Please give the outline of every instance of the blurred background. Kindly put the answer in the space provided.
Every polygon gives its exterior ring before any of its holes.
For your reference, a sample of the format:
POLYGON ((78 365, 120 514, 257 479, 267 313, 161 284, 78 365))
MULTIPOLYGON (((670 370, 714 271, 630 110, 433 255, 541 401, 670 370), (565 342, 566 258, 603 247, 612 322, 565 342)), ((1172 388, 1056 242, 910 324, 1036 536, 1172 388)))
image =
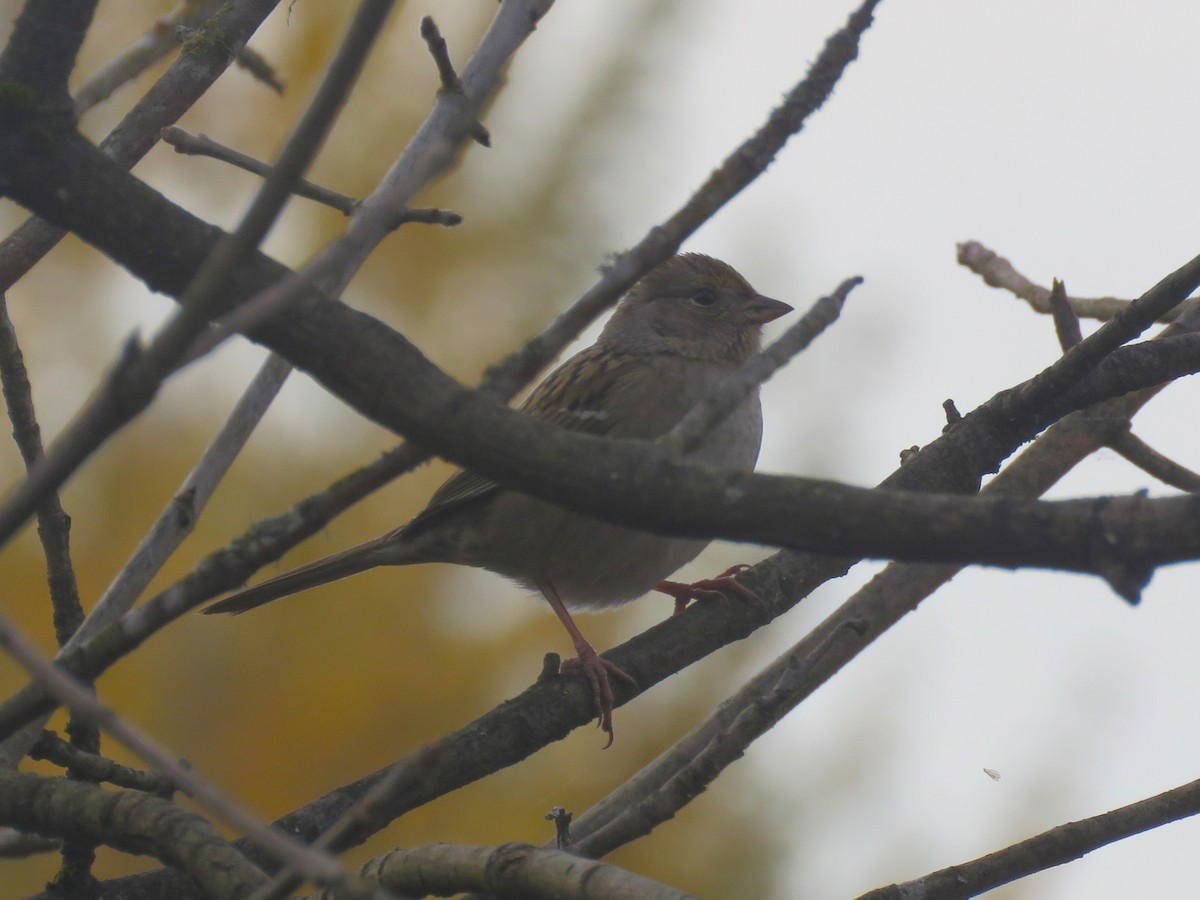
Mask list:
MULTIPOLYGON (((865 276, 839 323, 765 388, 767 430, 760 469, 874 485, 898 464, 898 451, 938 435, 946 397, 964 412, 1051 363, 1059 354, 1051 323, 954 264, 956 242, 979 239, 1041 285, 1059 276, 1073 295, 1135 297, 1200 250, 1195 211, 1199 8, 1164 0, 961 3, 885 1, 835 96, 760 179, 685 245, 730 261, 761 291, 803 308, 852 274, 865 276)), ((1140 799, 1198 777, 1195 564, 1159 571, 1135 610, 1091 577, 976 569, 962 574, 790 716, 698 801, 613 861, 707 897, 840 898, 981 855, 1047 828, 1140 799)), ((606 254, 629 246, 674 210, 795 83, 851 8, 849 0, 558 3, 519 54, 486 123, 493 138, 420 199, 466 217, 456 230, 406 226, 374 255, 344 296, 411 337, 437 364, 469 383, 590 286, 606 254)), ((100 680, 101 696, 266 818, 276 817, 469 721, 530 682, 546 650, 569 651, 556 620, 520 591, 485 573, 431 566, 369 573, 232 620, 187 616, 100 680)), ((879 568, 868 563, 819 591, 770 628, 696 666, 618 711, 615 747, 587 728, 517 766, 404 817, 351 856, 356 862, 396 845, 550 839, 549 808, 584 810, 699 721, 720 699, 804 634, 879 568)), ((264 355, 240 339, 172 381, 152 410, 103 449, 64 493, 84 604, 100 595, 185 475, 264 355)), ((174 308, 81 243, 68 239, 8 296, 48 437, 78 408, 131 330, 151 330, 174 308)), ((301 375, 294 375, 188 543, 151 590, 164 587, 230 538, 390 448, 396 439, 350 412, 301 375)), ((412 1, 397 14, 310 177, 353 196, 368 193, 427 112, 438 83, 417 29, 421 15, 434 13, 461 68, 496 6, 479 0, 412 1)), ((254 40, 289 86, 282 99, 233 68, 179 124, 269 159, 306 102, 350 15, 352 4, 285 3, 254 40)), ((1185 820, 993 893, 998 898, 1189 896, 1200 881, 1200 823, 1185 820)), ((159 146, 136 172, 196 215, 232 227, 257 184, 252 176, 159 146)), ((272 574, 384 532, 415 514, 449 469, 435 462, 366 501, 265 574, 272 574)), ((30 528, 0 559, 5 611, 53 652, 41 552, 30 528)), ((1174 385, 1135 420, 1136 433, 1183 463, 1198 466, 1192 382, 1174 385)), ((102 4, 75 78, 78 82, 135 39, 172 3, 102 4)), ((297 266, 343 228, 341 215, 296 199, 266 249, 297 266)), ((1053 496, 1159 489, 1109 450, 1083 463, 1053 496)), ((608 648, 669 614, 670 600, 660 596, 581 621, 597 648, 608 648)), ((103 136, 163 69, 164 63, 85 118, 87 133, 103 136)), ((10 896, 39 890, 58 860, 0 863, 10 896)), ((717 544, 682 575, 699 578, 770 551, 717 544)), ((131 871, 129 858, 101 851, 100 877, 131 871)), ((0 658, 0 695, 25 683, 16 666, 0 658)), ((6 486, 22 468, 6 442, 0 460, 6 486)), ((24 219, 21 209, 0 205, 5 233, 24 219)), ((2 0, 3 37, 20 4, 2 0)))

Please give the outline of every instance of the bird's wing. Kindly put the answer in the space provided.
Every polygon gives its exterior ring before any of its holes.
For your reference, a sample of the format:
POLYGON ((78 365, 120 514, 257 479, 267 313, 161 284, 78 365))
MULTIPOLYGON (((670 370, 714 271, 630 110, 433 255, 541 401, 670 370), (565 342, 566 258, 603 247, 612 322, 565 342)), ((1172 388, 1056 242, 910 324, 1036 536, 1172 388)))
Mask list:
MULTIPOLYGON (((609 400, 636 359, 614 356, 608 349, 593 345, 568 360, 537 386, 520 408, 522 412, 568 430, 601 436, 613 432, 613 423, 608 413, 609 400)), ((410 533, 451 511, 483 501, 499 492, 501 487, 492 480, 461 469, 452 475, 433 495, 425 508, 400 530, 410 533)))

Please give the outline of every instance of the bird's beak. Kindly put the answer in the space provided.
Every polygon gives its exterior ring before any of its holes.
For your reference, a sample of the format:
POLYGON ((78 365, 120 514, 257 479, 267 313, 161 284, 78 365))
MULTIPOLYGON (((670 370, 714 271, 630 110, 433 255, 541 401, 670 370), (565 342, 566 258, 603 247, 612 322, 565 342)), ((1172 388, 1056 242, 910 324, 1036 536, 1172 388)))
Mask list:
POLYGON ((744 308, 746 317, 751 321, 758 324, 765 324, 793 311, 793 307, 780 301, 761 295, 754 295, 747 302, 744 308))

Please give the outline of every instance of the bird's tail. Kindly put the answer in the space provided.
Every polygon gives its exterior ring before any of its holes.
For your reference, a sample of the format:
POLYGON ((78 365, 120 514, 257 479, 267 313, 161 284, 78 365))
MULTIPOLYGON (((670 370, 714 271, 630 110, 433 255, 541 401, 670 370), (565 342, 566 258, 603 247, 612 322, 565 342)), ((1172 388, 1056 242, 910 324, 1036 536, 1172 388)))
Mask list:
POLYGON ((346 577, 391 562, 383 552, 387 536, 347 549, 291 571, 234 594, 204 609, 203 614, 240 614, 283 597, 346 577))

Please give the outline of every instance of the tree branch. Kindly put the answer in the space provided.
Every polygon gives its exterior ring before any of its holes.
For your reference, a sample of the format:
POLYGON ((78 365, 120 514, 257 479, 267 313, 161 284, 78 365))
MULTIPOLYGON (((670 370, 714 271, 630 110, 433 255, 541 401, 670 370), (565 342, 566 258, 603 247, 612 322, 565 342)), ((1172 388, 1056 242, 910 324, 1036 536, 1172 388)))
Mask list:
POLYGON ((50 835, 104 844, 131 854, 149 854, 193 877, 209 897, 235 897, 264 882, 266 877, 200 816, 163 799, 138 792, 104 790, 94 785, 60 778, 45 778, 0 767, 0 823, 35 834, 50 835))
POLYGON ((72 116, 75 109, 66 85, 92 18, 97 0, 26 0, 6 47, 0 57, 0 81, 6 84, 0 104, 0 121, 19 120, 32 121, 39 115, 72 116))
POLYGON ((862 895, 858 900, 958 900, 975 896, 1028 875, 1073 861, 1098 848, 1130 836, 1200 813, 1200 780, 1179 787, 1094 817, 1061 825, 999 851, 907 882, 879 888, 862 895))
MULTIPOLYGON (((1050 290, 1034 283, 1016 270, 1008 260, 976 241, 966 241, 957 246, 957 261, 979 276, 990 286, 1007 290, 1027 302, 1037 313, 1051 314, 1050 290)), ((1067 302, 1078 317, 1106 320, 1128 305, 1130 301, 1111 297, 1097 298, 1070 297, 1067 302)), ((1168 323, 1175 320, 1177 311, 1172 310, 1159 315, 1159 323, 1168 323)))
POLYGON ((1190 492, 1200 491, 1200 475, 1160 453, 1130 432, 1126 431, 1111 441, 1109 446, 1127 460, 1160 481, 1179 490, 1190 492))
POLYGON ((169 800, 176 789, 167 779, 157 773, 133 769, 96 755, 81 751, 51 731, 43 731, 28 755, 31 759, 47 761, 64 769, 69 768, 92 782, 108 782, 115 786, 144 792, 169 800))
MULTIPOLYGON (((38 531, 46 561, 50 596, 53 609, 54 628, 57 641, 61 647, 82 623, 84 616, 70 554, 70 518, 62 506, 56 491, 46 497, 37 509, 38 531)), ((33 404, 32 391, 14 326, 8 314, 6 298, 0 293, 0 377, 14 439, 28 470, 43 454, 40 429, 33 404)))
MULTIPOLYGON (((517 900, 685 900, 693 896, 617 867, 582 859, 568 852, 535 848, 527 844, 509 843, 494 847, 468 846, 440 843, 421 847, 397 849, 371 860, 360 870, 364 878, 376 879, 387 888, 407 896, 451 896, 470 890, 486 890, 502 898, 517 900)), ((322 893, 309 900, 334 900, 328 894, 322 893)))

